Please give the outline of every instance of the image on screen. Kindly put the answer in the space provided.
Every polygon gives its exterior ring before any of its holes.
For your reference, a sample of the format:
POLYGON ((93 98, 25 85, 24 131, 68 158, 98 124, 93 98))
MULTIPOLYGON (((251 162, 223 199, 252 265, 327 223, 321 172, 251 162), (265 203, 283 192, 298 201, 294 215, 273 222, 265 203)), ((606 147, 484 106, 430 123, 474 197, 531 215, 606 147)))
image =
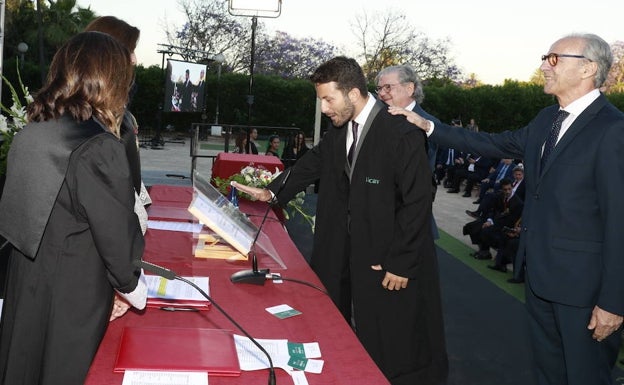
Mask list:
POLYGON ((165 91, 164 112, 200 112, 204 110, 205 96, 205 76, 208 65, 169 59, 167 62, 165 85, 165 91))

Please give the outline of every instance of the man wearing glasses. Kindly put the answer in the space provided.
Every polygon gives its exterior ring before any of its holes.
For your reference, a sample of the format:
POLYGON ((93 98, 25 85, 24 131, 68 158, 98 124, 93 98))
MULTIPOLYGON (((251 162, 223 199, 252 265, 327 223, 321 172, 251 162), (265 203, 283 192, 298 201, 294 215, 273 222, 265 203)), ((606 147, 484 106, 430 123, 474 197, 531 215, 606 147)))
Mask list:
POLYGON ((624 216, 624 163, 620 160, 624 149, 624 114, 613 106, 599 90, 606 79, 613 60, 609 45, 600 37, 590 34, 576 34, 564 37, 554 43, 547 54, 542 56, 541 68, 545 78, 544 92, 556 96, 558 104, 543 109, 526 127, 498 134, 474 133, 429 121, 412 112, 390 107, 391 113, 407 115, 409 121, 426 131, 432 141, 492 157, 524 159, 525 168, 526 197, 523 215, 523 223, 517 262, 526 258, 526 304, 529 316, 529 327, 534 353, 534 368, 538 384, 567 385, 611 385, 612 371, 621 342, 620 335, 624 311, 624 261, 621 220, 624 216))
MULTIPOLYGON (((376 89, 378 98, 390 106, 396 106, 413 111, 430 120, 438 121, 438 119, 424 111, 420 105, 425 97, 421 80, 413 69, 413 68, 407 65, 400 65, 387 67, 381 70, 376 77, 376 89)), ((437 145, 426 141, 426 147, 429 163, 432 173, 435 172, 436 165, 437 145)), ((434 239, 439 239, 439 234, 438 229, 432 214, 432 232, 434 239)), ((434 175, 432 175, 432 192, 434 199, 437 189, 437 183, 434 175)))

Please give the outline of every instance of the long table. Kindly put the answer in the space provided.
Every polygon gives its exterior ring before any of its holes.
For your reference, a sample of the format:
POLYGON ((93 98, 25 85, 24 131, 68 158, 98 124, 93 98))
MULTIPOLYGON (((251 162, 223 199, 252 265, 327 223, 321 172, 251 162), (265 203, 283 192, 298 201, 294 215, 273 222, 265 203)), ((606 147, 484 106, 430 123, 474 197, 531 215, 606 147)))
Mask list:
MULTIPOLYGON (((287 339, 292 342, 319 342, 324 364, 322 374, 305 373, 310 385, 323 384, 357 385, 364 384, 389 384, 360 343, 352 330, 329 298, 321 292, 310 287, 287 281, 281 284, 268 281, 263 286, 230 283, 231 273, 251 267, 247 261, 229 262, 223 260, 194 258, 193 253, 194 241, 191 233, 147 229, 144 259, 171 269, 179 275, 210 276, 210 296, 255 338, 278 339, 287 339), (281 320, 268 313, 265 308, 282 304, 287 304, 300 311, 301 315, 281 320)), ((232 330, 235 334, 242 334, 213 306, 211 310, 199 312, 169 312, 151 308, 141 311, 130 311, 120 319, 111 322, 91 367, 85 385, 114 385, 122 383, 123 374, 112 372, 123 328, 131 326, 195 327, 232 330)), ((282 276, 305 281, 322 287, 318 278, 310 268, 286 232, 283 224, 272 214, 263 227, 265 233, 269 236, 288 269, 271 266, 271 272, 279 272, 282 276)), ((172 186, 153 186, 150 191, 153 203, 150 209, 151 218, 186 221, 192 219, 184 212, 192 197, 192 189, 188 187, 172 186)), ((267 370, 243 371, 239 377, 224 377, 210 376, 209 381, 211 385, 245 384, 266 384, 268 374, 267 370)), ((261 203, 241 200, 240 208, 254 223, 259 224, 266 207, 261 203)), ((281 369, 276 369, 277 384, 294 384, 289 375, 281 369)))

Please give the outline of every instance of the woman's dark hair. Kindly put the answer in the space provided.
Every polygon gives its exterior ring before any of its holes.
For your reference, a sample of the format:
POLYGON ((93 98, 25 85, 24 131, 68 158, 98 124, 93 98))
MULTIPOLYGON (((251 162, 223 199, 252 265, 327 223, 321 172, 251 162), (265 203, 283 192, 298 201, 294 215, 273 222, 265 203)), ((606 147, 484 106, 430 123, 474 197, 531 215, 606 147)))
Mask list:
POLYGON ((119 137, 119 127, 124 110, 133 76, 133 69, 129 51, 108 34, 97 32, 83 32, 74 36, 59 49, 53 58, 45 84, 36 94, 33 102, 27 108, 29 121, 45 121, 58 118, 66 113, 79 122, 95 117, 115 135, 119 137))
POLYGON ((140 35, 140 29, 130 25, 124 21, 113 16, 102 16, 91 21, 84 30, 87 31, 93 31, 107 33, 113 37, 127 48, 131 53, 135 51, 140 35))
POLYGON ((274 139, 279 139, 279 136, 274 134, 275 135, 270 135, 268 138, 268 143, 272 143, 274 139))
POLYGON ((235 144, 236 146, 239 150, 240 151, 244 153, 245 151, 244 144, 247 139, 247 133, 243 131, 242 131, 240 132, 239 132, 235 140, 235 144))

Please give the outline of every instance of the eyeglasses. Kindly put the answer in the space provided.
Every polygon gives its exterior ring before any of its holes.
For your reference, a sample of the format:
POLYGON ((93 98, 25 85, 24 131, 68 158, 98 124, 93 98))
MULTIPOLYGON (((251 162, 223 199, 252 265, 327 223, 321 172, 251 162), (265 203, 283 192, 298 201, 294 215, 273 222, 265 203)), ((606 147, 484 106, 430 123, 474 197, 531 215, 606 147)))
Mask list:
POLYGON ((557 65, 559 56, 560 57, 564 57, 582 59, 589 59, 582 55, 562 54, 552 53, 550 53, 546 55, 542 55, 541 59, 542 61, 547 60, 548 60, 549 65, 553 67, 557 65))
POLYGON ((396 83, 394 84, 386 84, 379 86, 375 87, 375 88, 378 94, 379 93, 382 91, 386 92, 387 93, 391 91, 393 87, 395 87, 401 84, 402 83, 396 83))

